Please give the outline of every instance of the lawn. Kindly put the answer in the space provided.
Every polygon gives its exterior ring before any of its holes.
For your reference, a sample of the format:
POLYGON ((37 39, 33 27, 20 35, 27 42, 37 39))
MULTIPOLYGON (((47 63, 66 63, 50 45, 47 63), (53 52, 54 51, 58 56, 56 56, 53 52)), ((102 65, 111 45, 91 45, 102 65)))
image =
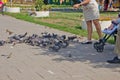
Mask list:
MULTIPOLYGON (((15 18, 27 21, 38 24, 46 26, 57 29, 68 32, 81 36, 87 36, 87 32, 86 31, 81 29, 81 22, 83 18, 83 13, 81 12, 52 12, 51 10, 50 15, 50 17, 42 18, 36 18, 28 15, 28 13, 5 13, 8 15, 15 17, 15 18)), ((112 19, 116 17, 117 17, 118 12, 100 12, 100 20, 104 20, 102 19, 107 20, 112 19)), ((98 37, 95 31, 93 34, 93 37, 94 39, 98 39, 98 37)), ((113 43, 113 39, 108 40, 112 43, 113 43)))

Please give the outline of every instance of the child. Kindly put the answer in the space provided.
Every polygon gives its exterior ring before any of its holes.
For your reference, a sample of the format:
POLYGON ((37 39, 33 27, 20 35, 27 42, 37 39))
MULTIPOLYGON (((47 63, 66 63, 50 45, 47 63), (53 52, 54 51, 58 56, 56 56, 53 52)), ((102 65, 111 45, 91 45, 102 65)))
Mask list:
POLYGON ((112 30, 114 27, 115 26, 119 24, 120 22, 120 13, 119 13, 117 18, 111 21, 111 25, 107 28, 104 30, 112 30))
POLYGON ((2 0, 0 0, 0 11, 2 14, 3 15, 4 15, 3 11, 4 3, 3 4, 2 0))
POLYGON ((0 10, 2 8, 3 4, 2 0, 0 0, 0 10))

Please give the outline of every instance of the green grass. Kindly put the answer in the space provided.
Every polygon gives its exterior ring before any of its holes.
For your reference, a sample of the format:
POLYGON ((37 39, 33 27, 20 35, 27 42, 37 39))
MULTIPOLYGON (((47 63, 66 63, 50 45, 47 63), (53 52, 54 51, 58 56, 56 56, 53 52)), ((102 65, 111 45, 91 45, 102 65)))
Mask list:
POLYGON ((72 5, 58 5, 60 6, 53 4, 51 4, 51 7, 54 8, 72 8, 72 5))
MULTIPOLYGON (((81 22, 83 18, 83 13, 81 12, 50 12, 50 17, 42 18, 37 18, 29 16, 27 13, 6 13, 6 14, 16 18, 19 19, 34 23, 41 25, 47 26, 53 28, 64 31, 68 32, 81 36, 87 36, 87 31, 81 29, 81 22)), ((101 12, 101 16, 106 17, 111 16, 109 17, 113 16, 111 17, 116 17, 117 13, 118 12, 101 12)), ((96 32, 93 32, 93 37, 94 39, 98 39, 98 36, 96 32)), ((114 39, 111 39, 107 42, 114 43, 113 40, 114 39)))
MULTIPOLYGON (((54 13, 50 13, 51 17, 43 18, 38 18, 32 17, 25 13, 6 13, 6 14, 16 18, 19 19, 27 21, 38 24, 47 26, 52 28, 59 29, 60 30, 69 32, 75 34, 80 35, 84 34, 82 35, 86 35, 86 31, 82 30, 81 29, 80 27, 82 26, 78 25, 79 23, 80 25, 80 21, 76 18, 79 16, 74 15, 77 17, 75 18, 70 17, 74 14, 70 13, 66 13, 56 12, 52 12, 54 13), (71 21, 75 21, 76 23, 75 19, 76 21, 77 19, 78 23, 77 25, 73 26, 69 26, 70 24, 67 25, 61 24, 62 23, 67 23, 63 20, 66 19, 66 21, 71 20, 71 21), (60 23, 56 22, 58 23, 52 23, 54 22, 49 23, 48 21, 52 21, 57 20, 59 19, 63 19, 61 20, 61 23, 60 23), (65 15, 69 15, 67 16, 65 18, 65 15), (54 15, 52 14, 56 14, 56 16, 54 15)), ((71 25, 73 24, 72 22, 71 25)))

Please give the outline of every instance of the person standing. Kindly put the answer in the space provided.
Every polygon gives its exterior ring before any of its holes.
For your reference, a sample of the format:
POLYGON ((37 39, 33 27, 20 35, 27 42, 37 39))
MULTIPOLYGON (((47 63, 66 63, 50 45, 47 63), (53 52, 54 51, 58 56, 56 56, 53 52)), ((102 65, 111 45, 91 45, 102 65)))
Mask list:
POLYGON ((99 10, 102 10, 103 12, 104 8, 104 0, 98 0, 99 10))
MULTIPOLYGON (((120 23, 118 29, 117 33, 115 46, 114 51, 115 54, 116 52, 116 56, 111 60, 107 60, 108 63, 116 63, 114 64, 119 63, 120 65, 120 23)), ((119 15, 120 17, 120 14, 119 15)))
POLYGON ((2 0, 0 0, 0 10, 2 8, 3 4, 2 0))
POLYGON ((64 1, 65 0, 60 0, 60 6, 64 1))
POLYGON ((107 11, 108 10, 109 0, 104 0, 104 11, 107 11))
POLYGON ((0 0, 0 11, 2 14, 3 15, 4 15, 3 10, 4 6, 4 2, 3 4, 2 0, 0 0))
POLYGON ((88 34, 87 39, 86 41, 82 42, 82 44, 91 44, 92 42, 91 38, 92 40, 92 24, 93 22, 95 26, 98 34, 99 35, 99 39, 103 38, 102 37, 101 27, 99 21, 99 16, 100 16, 97 2, 95 1, 97 0, 82 0, 81 3, 79 3, 72 6, 75 8, 79 8, 81 5, 83 8, 83 12, 84 16, 87 26, 87 30, 88 34))
POLYGON ((110 10, 113 10, 113 0, 109 0, 108 9, 108 10, 112 11, 110 10))

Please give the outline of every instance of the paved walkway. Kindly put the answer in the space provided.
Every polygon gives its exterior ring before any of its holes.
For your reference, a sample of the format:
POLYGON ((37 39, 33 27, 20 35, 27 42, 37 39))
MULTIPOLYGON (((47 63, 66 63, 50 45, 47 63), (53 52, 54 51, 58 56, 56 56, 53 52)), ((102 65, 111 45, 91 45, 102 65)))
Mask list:
MULTIPOLYGON (((49 52, 48 50, 36 47, 31 46, 24 44, 18 44, 13 47, 9 44, 7 44, 3 46, 0 47, 0 80, 120 80, 120 64, 110 64, 106 63, 106 60, 110 59, 114 56, 113 51, 114 45, 108 45, 110 44, 105 45, 105 49, 103 53, 98 53, 93 47, 93 45, 82 45, 78 43, 74 43, 64 49, 62 49, 58 52, 49 52), (68 54, 72 54, 72 58, 68 57, 68 54), (7 58, 9 54, 10 58, 7 58)), ((6 33, 6 29, 8 29, 14 32, 14 34, 21 34, 27 32, 30 34, 36 33, 34 34, 39 34, 46 31, 49 32, 53 32, 58 34, 62 34, 71 35, 70 33, 65 33, 67 32, 60 31, 43 26, 38 25, 31 23, 19 20, 16 19, 5 15, 6 16, 0 16, 0 39, 7 39, 8 36, 10 36, 6 33)))

